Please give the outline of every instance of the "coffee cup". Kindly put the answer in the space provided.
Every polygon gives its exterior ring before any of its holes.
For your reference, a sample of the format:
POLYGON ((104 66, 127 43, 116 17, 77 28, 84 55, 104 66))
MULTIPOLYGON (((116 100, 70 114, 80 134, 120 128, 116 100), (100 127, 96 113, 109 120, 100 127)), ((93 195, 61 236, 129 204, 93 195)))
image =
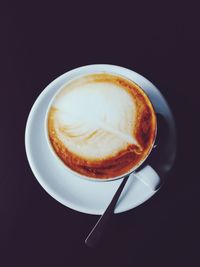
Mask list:
POLYGON ((48 145, 56 160, 61 163, 64 168, 77 176, 91 180, 100 181, 109 181, 121 178, 133 172, 143 183, 152 188, 156 188, 160 180, 158 175, 154 169, 148 165, 138 171, 139 167, 145 162, 151 153, 155 142, 157 131, 157 124, 156 113, 149 97, 143 89, 132 79, 131 70, 116 66, 115 65, 91 65, 82 67, 72 70, 65 82, 55 93, 48 106, 45 119, 45 134, 48 145))

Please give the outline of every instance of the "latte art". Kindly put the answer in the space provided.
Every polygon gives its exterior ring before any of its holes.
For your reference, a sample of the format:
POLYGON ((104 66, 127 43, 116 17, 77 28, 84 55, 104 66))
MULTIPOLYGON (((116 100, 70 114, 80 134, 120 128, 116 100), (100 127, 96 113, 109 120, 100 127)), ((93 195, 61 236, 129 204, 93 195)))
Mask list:
POLYGON ((133 135, 136 110, 135 104, 130 94, 116 86, 108 83, 96 84, 91 83, 81 87, 81 86, 66 92, 66 94, 56 101, 53 106, 56 110, 55 115, 55 129, 59 138, 70 151, 86 158, 91 158, 96 159, 105 158, 116 154, 130 144, 137 144, 137 141, 133 135))
POLYGON ((137 165, 147 154, 152 144, 155 133, 155 115, 150 102, 147 97, 139 87, 133 83, 120 77, 109 74, 94 74, 85 76, 66 84, 54 100, 49 112, 48 123, 49 136, 53 147, 55 151, 62 161, 69 167, 79 173, 90 177, 103 178, 110 178, 118 176, 137 165))

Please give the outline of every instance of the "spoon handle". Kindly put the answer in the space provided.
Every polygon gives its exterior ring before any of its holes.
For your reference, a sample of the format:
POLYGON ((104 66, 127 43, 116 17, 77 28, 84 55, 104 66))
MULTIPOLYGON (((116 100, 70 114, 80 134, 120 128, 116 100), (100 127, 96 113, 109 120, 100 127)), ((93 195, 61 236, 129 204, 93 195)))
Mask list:
POLYGON ((116 192, 111 201, 105 212, 103 213, 87 237, 85 241, 85 244, 90 247, 93 247, 98 244, 99 241, 107 224, 114 213, 114 210, 117 202, 126 183, 130 175, 131 174, 129 174, 124 177, 124 178, 116 192))

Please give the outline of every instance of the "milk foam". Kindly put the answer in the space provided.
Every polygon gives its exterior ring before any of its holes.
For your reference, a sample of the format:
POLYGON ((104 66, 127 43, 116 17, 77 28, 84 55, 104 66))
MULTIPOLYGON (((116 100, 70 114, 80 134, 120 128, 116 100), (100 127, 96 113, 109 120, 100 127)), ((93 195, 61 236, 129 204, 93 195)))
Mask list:
POLYGON ((137 141, 133 135, 136 116, 136 105, 132 96, 124 89, 116 84, 107 82, 91 82, 72 88, 65 88, 56 98, 52 106, 56 109, 54 120, 55 129, 58 137, 68 149, 70 151, 85 158, 100 159, 115 155, 131 144, 139 145, 137 141))

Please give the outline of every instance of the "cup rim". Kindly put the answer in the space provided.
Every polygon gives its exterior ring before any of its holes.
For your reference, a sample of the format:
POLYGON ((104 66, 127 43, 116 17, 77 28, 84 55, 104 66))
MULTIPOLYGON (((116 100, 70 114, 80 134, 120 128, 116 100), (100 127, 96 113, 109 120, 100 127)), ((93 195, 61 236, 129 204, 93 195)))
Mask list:
POLYGON ((58 163, 59 163, 68 171, 78 177, 91 181, 103 182, 107 182, 117 180, 129 175, 138 169, 147 159, 151 153, 154 146, 157 134, 157 117, 155 109, 153 104, 150 98, 141 86, 136 83, 132 78, 132 80, 128 77, 123 74, 119 73, 121 69, 128 72, 132 72, 132 70, 119 66, 115 65, 105 64, 90 64, 92 65, 87 65, 70 70, 61 75, 56 78, 57 79, 63 75, 72 73, 78 71, 82 72, 80 73, 82 74, 76 75, 73 78, 67 77, 65 82, 57 89, 50 101, 46 110, 44 122, 45 139, 46 139, 48 146, 51 152, 54 156, 58 163), (87 75, 94 74, 106 73, 122 77, 125 79, 129 80, 137 85, 147 97, 151 104, 155 115, 156 121, 154 138, 150 148, 146 156, 137 164, 130 170, 122 175, 109 178, 96 178, 88 176, 86 176, 77 172, 73 170, 64 163, 57 154, 54 149, 50 140, 48 130, 48 118, 50 110, 51 107, 56 97, 68 83, 72 82, 72 81, 87 75), (107 70, 106 68, 111 68, 114 67, 116 71, 107 70), (104 70, 96 70, 95 72, 95 68, 104 68, 106 69, 104 70), (94 67, 94 68, 89 71, 85 72, 85 70, 87 70, 94 67), (117 69, 118 72, 116 72, 117 69))

